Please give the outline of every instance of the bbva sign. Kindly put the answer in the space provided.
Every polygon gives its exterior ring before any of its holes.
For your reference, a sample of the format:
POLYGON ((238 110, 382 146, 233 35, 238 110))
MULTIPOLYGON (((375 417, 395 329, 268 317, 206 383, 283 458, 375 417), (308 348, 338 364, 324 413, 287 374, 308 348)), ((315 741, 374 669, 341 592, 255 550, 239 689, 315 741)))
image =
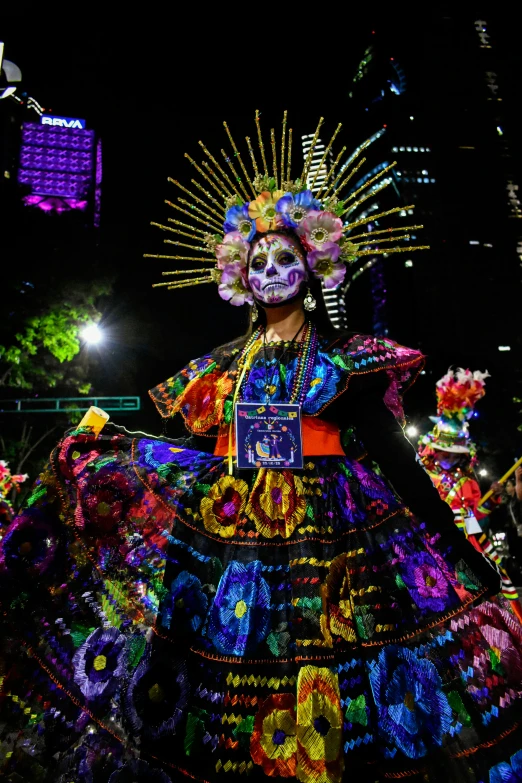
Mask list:
POLYGON ((51 115, 42 115, 40 119, 42 125, 47 125, 57 127, 84 129, 86 128, 86 121, 82 119, 55 116, 51 115))

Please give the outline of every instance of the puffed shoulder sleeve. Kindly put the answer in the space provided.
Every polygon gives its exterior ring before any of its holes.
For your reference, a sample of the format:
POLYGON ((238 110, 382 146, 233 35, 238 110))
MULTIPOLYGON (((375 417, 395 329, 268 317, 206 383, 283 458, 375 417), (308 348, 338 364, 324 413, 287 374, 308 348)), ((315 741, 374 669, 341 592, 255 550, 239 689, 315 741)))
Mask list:
POLYGON ((328 355, 342 375, 339 386, 340 391, 353 386, 372 389, 377 386, 381 389, 385 405, 399 421, 403 421, 402 395, 416 379, 423 367, 425 360, 423 354, 418 351, 401 345, 387 338, 364 335, 357 335, 347 338, 340 338, 329 348, 328 355))
POLYGON ((190 362, 180 371, 148 392, 162 418, 169 418, 180 412, 188 430, 194 434, 205 434, 222 423, 231 405, 231 396, 234 387, 237 363, 243 339, 228 344, 198 359, 190 362))

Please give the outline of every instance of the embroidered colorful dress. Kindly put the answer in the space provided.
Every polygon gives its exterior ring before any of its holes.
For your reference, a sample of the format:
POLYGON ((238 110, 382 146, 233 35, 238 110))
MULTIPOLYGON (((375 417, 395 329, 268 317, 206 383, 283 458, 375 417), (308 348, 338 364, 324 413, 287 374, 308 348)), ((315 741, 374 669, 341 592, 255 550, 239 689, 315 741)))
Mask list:
POLYGON ((24 511, 9 528, 1 547, 1 597, 4 616, 0 762, 4 778, 19 781, 88 782, 295 779, 307 783, 396 779, 497 782, 520 779, 522 738, 518 726, 522 688, 522 628, 504 601, 491 595, 500 584, 495 572, 456 530, 450 509, 439 498, 396 421, 401 415, 401 393, 422 367, 421 355, 387 340, 355 335, 332 343, 316 337, 302 403, 305 464, 303 470, 229 470, 229 428, 235 399, 265 402, 268 364, 272 400, 287 400, 302 359, 300 345, 267 344, 266 353, 252 341, 251 361, 244 372, 245 338, 192 363, 151 393, 163 417, 182 414, 191 436, 180 441, 132 435, 110 424, 97 437, 80 429, 69 433, 57 446, 24 511))

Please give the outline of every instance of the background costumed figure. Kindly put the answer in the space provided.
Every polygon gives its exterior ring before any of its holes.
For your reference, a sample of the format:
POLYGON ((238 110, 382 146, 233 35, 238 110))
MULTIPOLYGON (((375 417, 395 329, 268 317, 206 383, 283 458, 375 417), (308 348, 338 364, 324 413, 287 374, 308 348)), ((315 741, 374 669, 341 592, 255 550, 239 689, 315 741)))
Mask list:
POLYGON ((476 403, 485 395, 485 383, 488 373, 460 369, 450 370, 436 383, 437 415, 434 428, 419 440, 419 455, 442 499, 449 504, 455 514, 455 523, 476 549, 489 557, 500 568, 503 596, 513 602, 512 607, 518 618, 522 620, 522 612, 517 591, 505 569, 501 567, 502 563, 501 556, 479 523, 494 510, 497 502, 494 497, 480 505, 482 494, 475 472, 477 462, 476 449, 469 431, 469 422, 473 416, 476 403))
MULTIPOLYGON (((252 177, 226 125, 230 148, 220 164, 202 143, 203 161, 190 159, 198 176, 171 207, 176 215, 160 226, 181 253, 169 258, 197 266, 167 273, 169 289, 216 282, 221 296, 234 305, 251 303, 249 333, 191 362, 150 393, 163 419, 182 416, 186 432, 179 440, 129 432, 108 422, 101 430, 85 425, 67 433, 54 450, 25 507, 9 527, 0 550, 2 618, 2 683, 0 757, 4 776, 13 780, 94 783, 293 779, 306 783, 408 779, 412 781, 497 781, 510 770, 518 774, 521 755, 522 627, 501 595, 497 570, 457 531, 451 510, 440 498, 403 433, 402 395, 424 366, 423 355, 386 338, 337 332, 328 324, 320 284, 338 286, 352 260, 366 254, 401 252, 405 229, 379 227, 388 213, 350 220, 354 207, 379 187, 381 173, 344 198, 346 184, 362 164, 360 152, 342 166, 343 148, 319 189, 308 175, 319 128, 298 181, 290 177, 291 132, 284 115, 281 137, 270 133, 270 170, 257 114, 258 156, 247 138, 252 177), (285 437, 247 469, 238 469, 234 417, 240 403, 267 419, 285 405, 301 419, 302 469, 261 464, 261 458, 277 462, 285 437)), ((330 153, 338 127, 323 156, 330 153)))

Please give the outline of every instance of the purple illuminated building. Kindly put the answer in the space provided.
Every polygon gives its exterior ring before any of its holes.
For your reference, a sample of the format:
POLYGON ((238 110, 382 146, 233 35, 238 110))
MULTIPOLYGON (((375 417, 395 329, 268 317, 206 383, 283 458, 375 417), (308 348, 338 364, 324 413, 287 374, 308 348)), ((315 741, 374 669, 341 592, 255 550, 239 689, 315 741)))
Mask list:
POLYGON ((26 191, 23 200, 27 206, 36 207, 46 212, 62 213, 73 210, 82 210, 95 225, 99 227, 101 192, 101 141, 96 139, 95 131, 84 128, 86 122, 77 120, 55 122, 52 126, 44 115, 40 119, 42 124, 29 122, 23 123, 18 181, 26 191))

